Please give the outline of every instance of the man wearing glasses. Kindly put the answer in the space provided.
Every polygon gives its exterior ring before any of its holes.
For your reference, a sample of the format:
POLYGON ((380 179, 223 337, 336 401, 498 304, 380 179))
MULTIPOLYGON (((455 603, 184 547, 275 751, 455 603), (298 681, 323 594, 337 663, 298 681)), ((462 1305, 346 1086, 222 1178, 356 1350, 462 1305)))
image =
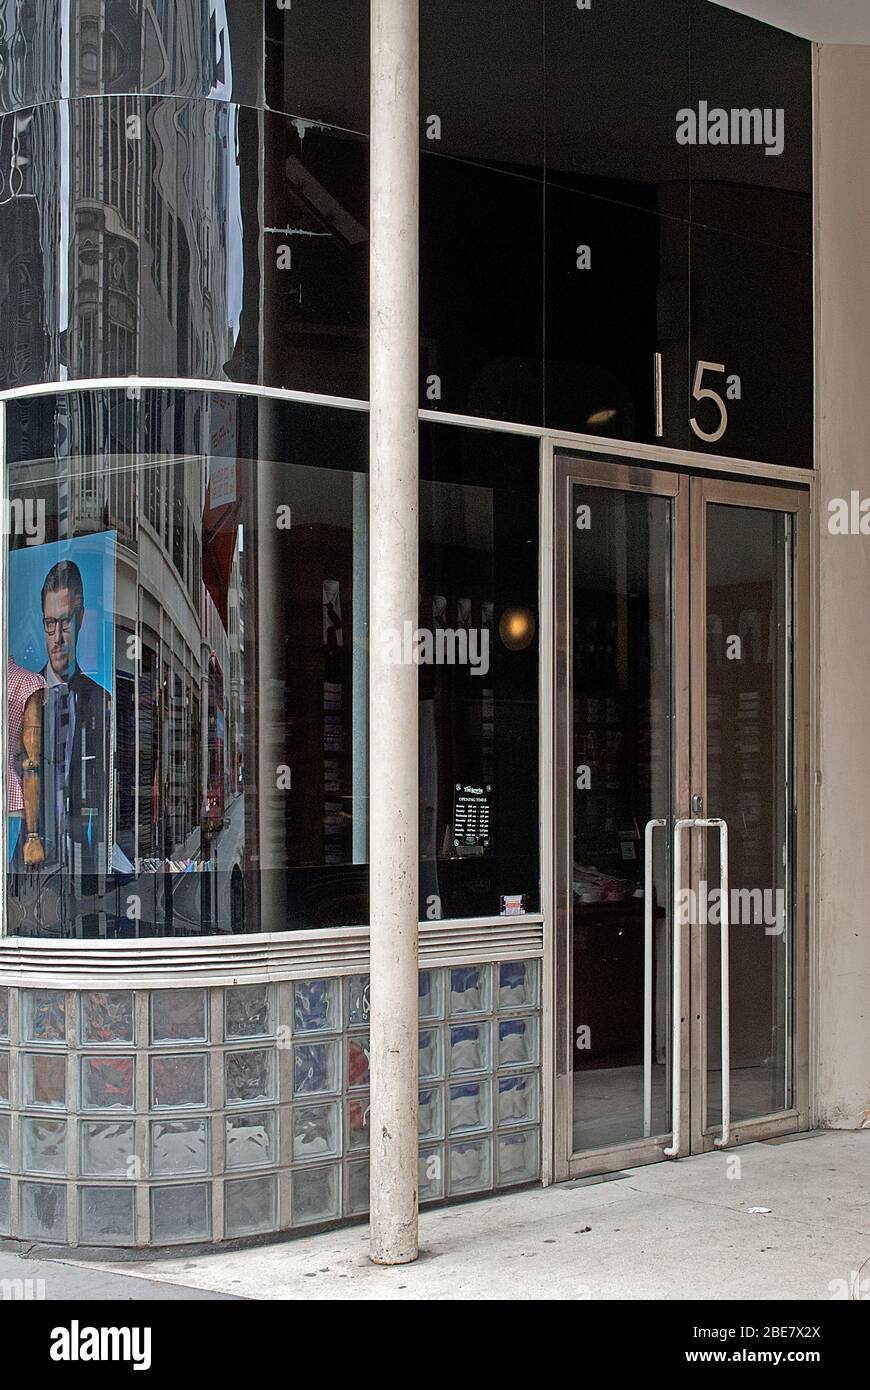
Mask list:
MULTIPOLYGON (((42 672, 46 685, 43 720, 42 819, 47 865, 60 866, 77 875, 90 875, 106 871, 106 825, 108 801, 110 698, 107 691, 79 669, 77 647, 85 611, 82 575, 76 563, 67 560, 55 564, 45 578, 42 590, 43 626, 48 660, 42 672)), ((96 884, 80 883, 82 893, 97 892, 96 884)))

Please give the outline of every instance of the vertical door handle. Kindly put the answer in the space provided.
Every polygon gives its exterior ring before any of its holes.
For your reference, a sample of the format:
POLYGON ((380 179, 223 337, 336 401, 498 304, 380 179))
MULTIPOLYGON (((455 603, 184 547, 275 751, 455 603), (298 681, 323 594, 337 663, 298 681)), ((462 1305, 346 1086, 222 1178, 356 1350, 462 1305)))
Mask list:
POLYGON ((682 832, 698 824, 695 819, 677 819, 674 825, 673 838, 673 949, 672 975, 673 983, 671 1062, 672 1072, 671 1095, 672 1119, 672 1143, 662 1151, 668 1157, 678 1157, 680 1148, 682 1071, 681 1064, 682 1022, 681 1018, 682 996, 681 857, 682 832))
POLYGON ((730 1046, 730 905, 728 825, 723 819, 715 818, 705 823, 712 828, 718 829, 720 846, 720 964, 721 1094, 721 1136, 713 1141, 717 1148, 725 1148, 730 1140, 730 1103, 731 1081, 730 1046))
POLYGON ((718 831, 720 843, 720 892, 721 900, 720 923, 720 1009, 722 1100, 722 1124, 720 1137, 714 1140, 715 1147, 724 1148, 730 1140, 730 1000, 729 977, 730 943, 730 905, 728 827, 722 818, 690 818, 678 820, 674 825, 673 978, 672 1030, 672 1144, 663 1151, 667 1157, 678 1157, 681 1125, 681 997, 682 991, 681 968, 681 838, 684 829, 714 829, 718 831))
POLYGON ((655 829, 668 826, 666 819, 652 819, 645 825, 644 889, 644 1110, 643 1115, 645 1138, 651 1137, 652 1102, 653 1034, 653 951, 654 947, 653 884, 653 836, 655 829))

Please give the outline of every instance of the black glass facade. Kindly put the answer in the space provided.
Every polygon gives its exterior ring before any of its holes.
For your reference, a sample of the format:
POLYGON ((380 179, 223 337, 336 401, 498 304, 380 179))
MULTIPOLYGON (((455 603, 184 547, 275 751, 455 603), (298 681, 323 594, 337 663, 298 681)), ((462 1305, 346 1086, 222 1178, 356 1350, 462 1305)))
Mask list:
MULTIPOLYGON (((812 463, 812 150, 810 44, 702 0, 622 0, 580 11, 572 0, 510 0, 495 20, 487 0, 422 5, 421 177, 422 245, 420 403, 427 408, 794 465, 812 463), (699 123, 694 145, 677 140, 680 111, 768 112, 782 140, 711 144, 699 123), (693 400, 699 361, 721 365, 701 383, 727 400, 727 429, 710 397, 693 400), (661 410, 653 388, 656 353, 661 355, 661 410)), ((38 24, 39 4, 0 5, 0 232, 4 246, 0 385, 133 372, 234 381, 362 399, 367 397, 367 6, 337 0, 324 11, 250 3, 147 5, 132 2, 98 6, 58 5, 38 24)))

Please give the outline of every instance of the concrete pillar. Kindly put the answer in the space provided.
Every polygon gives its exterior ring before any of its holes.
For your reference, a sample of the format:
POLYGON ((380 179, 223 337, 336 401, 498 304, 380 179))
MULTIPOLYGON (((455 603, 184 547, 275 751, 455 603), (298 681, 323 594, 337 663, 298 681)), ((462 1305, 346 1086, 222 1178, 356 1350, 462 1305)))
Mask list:
MULTIPOLYGON (((8 754, 7 742, 8 734, 6 714, 8 707, 7 685, 8 681, 8 632, 5 617, 7 609, 7 579, 8 569, 7 558, 8 538, 4 531, 0 531, 0 769, 0 840, 3 858, 0 867, 0 938, 8 931, 7 917, 8 819, 7 801, 8 797, 7 778, 8 754)), ((6 469, 6 401, 0 401, 0 498, 8 497, 8 479, 6 469)))
POLYGON ((870 223, 870 165, 867 158, 867 133, 870 128, 870 46, 821 46, 817 106, 818 303, 819 537, 820 595, 818 671, 821 785, 819 791, 818 844, 818 908, 815 1115, 822 1126, 852 1128, 870 1125, 870 856, 867 837, 870 820, 870 757, 867 750, 867 710, 870 705, 870 648, 867 626, 867 596, 870 592, 870 536, 830 534, 828 504, 834 499, 869 498, 870 394, 867 387, 870 358, 870 260, 867 253, 867 228, 870 223))
POLYGON ((370 561, 370 739, 371 1101, 370 1123, 371 1259, 378 1264, 408 1263, 417 1257, 417 1020, 418 822, 418 694, 416 665, 389 663, 388 636, 416 629, 418 612, 418 229, 419 27, 418 0, 371 0, 371 20, 370 561))

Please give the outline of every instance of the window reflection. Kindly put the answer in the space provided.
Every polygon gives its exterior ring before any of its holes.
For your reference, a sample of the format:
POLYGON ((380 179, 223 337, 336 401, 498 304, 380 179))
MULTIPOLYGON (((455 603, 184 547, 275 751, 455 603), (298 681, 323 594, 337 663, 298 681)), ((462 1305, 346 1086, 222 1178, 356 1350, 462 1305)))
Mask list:
POLYGON ((271 930, 366 921, 365 596, 353 576, 365 573, 366 417, 220 394, 152 392, 135 399, 109 391, 20 402, 9 410, 9 676, 10 728, 10 930, 48 936, 150 936, 271 930))
MULTIPOLYGON (((127 937, 200 935, 364 924, 368 920, 367 609, 367 415, 228 393, 134 389, 52 395, 8 406, 9 759, 9 920, 12 933, 56 937, 127 937)), ((430 920, 539 910, 538 781, 538 445, 531 439, 425 423, 421 433, 421 562, 419 630, 407 637, 419 669, 421 788, 421 918, 430 920)))

